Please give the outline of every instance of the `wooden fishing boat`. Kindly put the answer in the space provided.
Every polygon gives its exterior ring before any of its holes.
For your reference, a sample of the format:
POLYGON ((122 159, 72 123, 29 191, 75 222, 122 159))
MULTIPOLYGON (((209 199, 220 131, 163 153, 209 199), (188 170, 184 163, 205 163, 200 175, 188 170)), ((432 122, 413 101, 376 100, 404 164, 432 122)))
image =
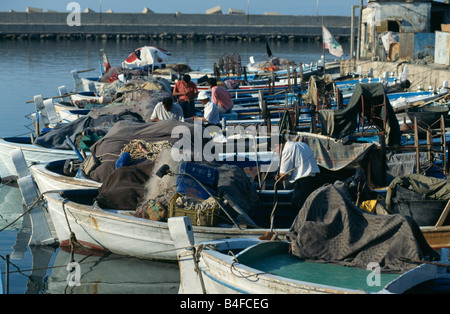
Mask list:
POLYGON ((413 218, 419 226, 424 236, 428 243, 433 249, 450 248, 450 215, 448 215, 450 211, 450 201, 432 200, 410 200, 399 202, 399 212, 402 214, 413 218))
MULTIPOLYGON (((49 213, 57 235, 60 246, 69 246, 74 235, 78 243, 91 249, 103 251, 109 251, 113 253, 145 259, 170 260, 176 260, 176 255, 170 235, 167 222, 155 221, 134 216, 135 211, 115 210, 101 208, 94 203, 94 199, 98 194, 98 190, 67 190, 59 192, 51 192, 44 195, 49 213)), ((236 227, 220 227, 194 226, 193 230, 197 238, 206 241, 222 238, 251 237, 258 237, 264 235, 269 229, 240 229, 236 227)), ((278 230, 280 236, 288 229, 278 230)))
POLYGON ((2 177, 5 177, 13 175, 17 175, 13 162, 11 158, 11 153, 15 150, 19 148, 23 151, 23 155, 25 156, 26 162, 29 166, 33 164, 55 160, 73 158, 77 158, 77 154, 73 150, 55 149, 43 147, 33 144, 30 137, 5 137, 0 139, 0 173, 2 177))
POLYGON ((408 108, 405 110, 411 122, 414 122, 415 118, 422 127, 431 126, 443 116, 446 118, 448 117, 449 108, 448 106, 434 105, 428 105, 428 106, 408 108))
POLYGON ((189 217, 176 217, 169 219, 169 226, 172 237, 177 248, 180 271, 180 293, 235 294, 249 293, 278 294, 369 294, 377 293, 384 294, 398 294, 405 293, 423 283, 444 280, 450 282, 448 251, 443 249, 440 262, 427 262, 415 261, 421 265, 399 274, 379 273, 372 272, 372 266, 364 269, 326 263, 309 262, 298 258, 290 254, 290 244, 285 241, 262 241, 258 239, 225 239, 206 242, 197 241, 191 225, 189 217), (372 280, 377 276, 377 282, 372 280))
POLYGON ((431 91, 425 91, 409 92, 386 94, 395 112, 400 112, 414 106, 415 103, 424 102, 424 103, 433 101, 444 96, 448 94, 448 89, 441 89, 437 92, 431 91))
MULTIPOLYGON (((40 163, 29 166, 30 172, 41 194, 51 191, 60 190, 83 189, 93 189, 98 188, 103 184, 88 178, 80 171, 76 176, 71 176, 64 173, 64 167, 67 161, 68 160, 56 160, 45 163, 40 163)), ((222 162, 232 165, 237 165, 243 168, 248 167, 265 167, 264 169, 268 171, 273 171, 272 167, 278 167, 278 158, 269 153, 267 154, 259 154, 257 163, 251 153, 225 153, 227 152, 221 154, 222 162)), ((282 194, 287 192, 282 190, 278 192, 282 194)), ((268 192, 262 191, 261 193, 270 193, 268 192)))
POLYGON ((445 196, 448 189, 447 180, 443 178, 432 178, 427 176, 416 174, 407 174, 393 180, 388 187, 386 195, 386 207, 389 211, 393 211, 412 218, 420 228, 426 240, 433 249, 450 248, 450 202, 445 196))
POLYGON ((46 163, 41 163, 31 166, 30 169, 31 174, 41 194, 48 191, 57 190, 82 189, 91 189, 100 187, 101 183, 90 179, 82 175, 74 176, 70 176, 64 173, 64 166, 68 160, 57 160, 46 163))

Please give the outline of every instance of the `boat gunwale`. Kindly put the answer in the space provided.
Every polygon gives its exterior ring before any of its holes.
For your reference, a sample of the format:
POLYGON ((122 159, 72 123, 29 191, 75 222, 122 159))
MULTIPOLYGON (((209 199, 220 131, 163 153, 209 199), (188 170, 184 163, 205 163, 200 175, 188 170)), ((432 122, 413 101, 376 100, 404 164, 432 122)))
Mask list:
MULTIPOLYGON (((212 262, 220 264, 224 266, 231 265, 240 273, 244 272, 243 277, 253 276, 262 279, 268 283, 275 284, 282 286, 291 287, 295 289, 300 289, 318 293, 341 294, 367 294, 367 292, 363 290, 336 287, 323 284, 308 282, 289 278, 270 273, 262 273, 257 269, 251 267, 234 261, 234 257, 214 250, 202 250, 201 255, 204 263, 208 270, 204 269, 200 263, 199 268, 203 273, 217 282, 217 278, 211 275, 216 273, 211 271, 211 269, 216 269, 208 266, 208 259, 212 262)), ((240 287, 238 288, 233 288, 231 289, 245 291, 240 287)))
POLYGON ((54 180, 58 180, 64 183, 69 184, 73 184, 78 186, 94 188, 100 187, 102 184, 93 180, 81 178, 77 178, 64 175, 58 173, 49 169, 49 163, 42 163, 36 164, 31 166, 30 169, 33 174, 33 177, 36 178, 36 174, 43 176, 48 179, 54 180))
MULTIPOLYGON (((117 220, 128 223, 135 223, 141 226, 157 227, 163 229, 168 229, 168 222, 154 221, 149 219, 141 218, 130 215, 133 210, 121 210, 96 208, 92 205, 86 205, 71 201, 61 195, 62 190, 60 191, 53 191, 46 193, 44 197, 51 199, 51 201, 63 204, 64 202, 64 208, 70 212, 73 210, 77 211, 81 214, 88 215, 95 215, 100 216, 106 219, 117 220)), ((244 229, 243 230, 233 227, 222 227, 192 226, 195 233, 217 234, 224 238, 228 236, 235 236, 241 234, 244 236, 261 236, 270 229, 266 228, 244 229)), ((276 230, 279 236, 282 236, 288 232, 288 228, 284 229, 280 229, 276 230)))
MULTIPOLYGON (((438 272, 437 268, 432 265, 424 263, 417 266, 401 274, 396 278, 387 283, 377 291, 369 292, 362 289, 355 289, 339 287, 323 284, 298 280, 285 277, 270 273, 263 273, 259 270, 247 265, 239 263, 236 259, 239 255, 233 256, 225 254, 216 250, 202 250, 201 255, 201 260, 203 263, 199 263, 199 269, 207 276, 213 280, 221 284, 237 291, 245 291, 239 286, 235 288, 228 282, 221 282, 214 275, 219 272, 212 271, 217 269, 208 265, 208 261, 220 264, 224 266, 231 265, 239 271, 243 278, 250 276, 261 278, 265 280, 269 283, 276 283, 284 286, 288 286, 292 285, 295 289, 302 289, 313 292, 339 294, 383 294, 402 293, 407 291, 424 282, 435 279, 438 272), (413 285, 407 282, 408 286, 405 286, 403 279, 408 276, 414 276, 419 272, 420 282, 415 281, 413 285), (401 292, 396 292, 399 288, 401 292)), ((240 254, 260 244, 261 243, 257 243, 242 251, 240 254)), ((450 278, 449 274, 444 278, 450 278)), ((233 273, 233 278, 236 279, 236 277, 233 273)), ((236 284, 236 280, 233 282, 236 284)))

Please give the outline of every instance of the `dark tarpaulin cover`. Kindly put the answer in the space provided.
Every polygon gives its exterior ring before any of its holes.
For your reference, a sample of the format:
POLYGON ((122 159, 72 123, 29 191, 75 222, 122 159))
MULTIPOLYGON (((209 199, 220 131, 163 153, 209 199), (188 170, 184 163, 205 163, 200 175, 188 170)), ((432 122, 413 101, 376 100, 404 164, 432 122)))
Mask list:
MULTIPOLYGON (((394 198, 398 197, 397 192, 397 187, 403 187, 408 190, 411 191, 420 196, 420 199, 427 200, 450 200, 450 183, 448 180, 416 174, 412 174, 394 178, 390 184, 388 188, 388 192, 386 196, 386 205, 388 209, 392 208, 394 198)), ((404 196, 403 199, 407 199, 404 196)))
MULTIPOLYGON (((120 155, 122 148, 134 140, 142 140, 148 142, 168 141, 173 144, 177 142, 186 135, 191 144, 194 145, 194 124, 171 120, 167 120, 151 123, 147 123, 119 122, 114 125, 105 136, 94 144, 91 148, 91 153, 98 158, 102 163, 89 174, 89 178, 98 182, 104 182, 107 177, 114 171, 116 162, 120 155), (187 130, 186 134, 181 134, 176 131, 172 137, 172 131, 177 127, 181 127, 180 129, 187 130)), ((200 147, 203 148, 204 144, 211 139, 203 137, 203 130, 201 130, 200 147)), ((141 163, 147 159, 133 161, 130 165, 141 163)))
POLYGON ((359 143, 343 144, 342 141, 337 141, 332 138, 320 135, 304 133, 299 133, 299 139, 308 144, 314 153, 318 165, 332 171, 336 171, 357 163, 360 162, 367 153, 375 144, 371 143, 359 143))
MULTIPOLYGON (((136 210, 138 205, 146 201, 145 196, 147 183, 151 176, 155 164, 152 160, 138 165, 121 167, 115 170, 105 181, 99 189, 99 194, 96 199, 101 207, 105 207, 120 210, 136 210)), ((232 201, 244 211, 247 212, 253 204, 253 191, 250 182, 242 169, 233 165, 220 164, 216 162, 199 162, 198 164, 205 166, 214 168, 218 170, 218 180, 216 190, 218 195, 226 194, 232 201)), ((168 200, 174 195, 167 195, 168 200)), ((232 214, 236 217, 236 212, 232 214)))
POLYGON ((372 262, 379 263, 381 272, 403 272, 417 266, 414 264, 405 262, 399 259, 400 257, 414 260, 421 260, 426 256, 438 257, 436 253, 431 249, 416 224, 410 219, 399 214, 391 215, 375 215, 364 211, 357 207, 352 201, 348 191, 342 182, 338 181, 333 185, 325 185, 310 195, 295 220, 287 236, 292 243, 293 253, 301 259, 319 262, 325 262, 366 269, 367 265, 372 262))
POLYGON ((253 190, 250 181, 242 168, 235 165, 230 165, 222 163, 218 163, 213 161, 214 162, 199 162, 198 164, 217 169, 219 174, 217 188, 218 195, 226 194, 233 202, 243 210, 247 212, 253 204, 253 190))
POLYGON ((72 150, 66 140, 67 135, 73 143, 76 143, 77 136, 83 132, 92 132, 103 135, 107 133, 108 131, 116 122, 124 120, 138 122, 144 122, 138 115, 128 113, 116 115, 100 115, 95 118, 88 116, 81 117, 76 120, 66 124, 60 124, 51 130, 38 136, 35 141, 35 144, 48 148, 72 150))
MULTIPOLYGON (((342 138, 355 132, 358 127, 358 117, 362 110, 364 102, 364 111, 366 115, 371 113, 373 109, 377 116, 384 117, 385 113, 383 107, 373 107, 383 103, 386 96, 386 143, 391 146, 400 144, 400 127, 394 111, 386 95, 384 89, 383 84, 379 83, 373 84, 358 84, 346 108, 342 110, 333 110, 327 109, 319 110, 318 114, 322 125, 322 133, 335 138, 342 138)), ((375 119, 373 123, 382 129, 382 123, 379 119, 375 119)))
POLYGON ((145 195, 145 184, 150 177, 155 163, 149 161, 137 165, 131 166, 121 167, 115 170, 105 181, 99 189, 99 194, 96 199, 101 207, 122 210, 135 210, 138 203, 142 201, 145 195))
POLYGON ((380 151, 375 143, 352 142, 346 143, 342 140, 335 139, 328 136, 302 132, 295 138, 308 144, 312 150, 319 166, 331 172, 327 174, 321 170, 324 175, 344 180, 350 170, 364 169, 365 172, 370 171, 370 174, 364 173, 371 178, 371 182, 376 186, 385 186, 384 178, 379 170, 382 166, 382 160, 380 151), (342 170, 344 173, 337 173, 342 170), (366 166, 370 164, 370 169, 366 166))
MULTIPOLYGON (((386 172, 386 184, 388 185, 396 178, 415 173, 417 173, 417 168, 416 153, 394 153, 390 152, 386 154, 387 167, 386 172)), ((420 159, 420 163, 423 164, 428 161, 428 153, 424 152, 419 152, 420 159)))

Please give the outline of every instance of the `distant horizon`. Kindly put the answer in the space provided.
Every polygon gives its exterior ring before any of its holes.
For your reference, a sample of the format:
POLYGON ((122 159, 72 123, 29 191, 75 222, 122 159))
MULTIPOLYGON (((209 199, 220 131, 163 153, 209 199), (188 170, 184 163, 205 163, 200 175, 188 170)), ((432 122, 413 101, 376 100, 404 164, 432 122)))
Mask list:
POLYGON ((18 0, 8 3, 0 1, 0 12, 7 12, 11 10, 17 12, 26 12, 27 7, 42 9, 43 12, 52 11, 56 11, 61 13, 68 12, 67 5, 71 2, 76 2, 80 4, 81 12, 84 12, 88 8, 95 12, 105 13, 110 10, 114 13, 141 13, 146 7, 155 13, 166 13, 173 14, 177 12, 187 14, 205 14, 207 10, 220 6, 222 14, 228 14, 230 9, 242 11, 244 14, 263 15, 266 13, 273 13, 283 15, 316 15, 320 16, 325 15, 351 16, 351 9, 352 5, 359 5, 361 0, 343 0, 339 1, 331 0, 278 0, 275 6, 272 1, 258 0, 212 0, 197 0, 194 2, 187 2, 183 0, 173 0, 169 2, 157 2, 146 0, 135 0, 129 3, 125 3, 119 0, 96 0, 98 1, 86 0, 73 1, 47 0, 18 0))

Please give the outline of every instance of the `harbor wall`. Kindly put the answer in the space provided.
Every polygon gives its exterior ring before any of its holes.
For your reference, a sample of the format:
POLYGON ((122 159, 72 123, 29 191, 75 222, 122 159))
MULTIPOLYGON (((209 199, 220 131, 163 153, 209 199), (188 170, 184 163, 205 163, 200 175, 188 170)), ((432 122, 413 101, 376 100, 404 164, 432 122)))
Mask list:
POLYGON ((101 36, 110 38, 127 37, 151 37, 185 39, 222 39, 268 37, 283 39, 316 40, 321 40, 322 34, 322 23, 339 40, 348 40, 351 33, 351 18, 346 16, 312 16, 290 15, 256 15, 234 14, 184 14, 178 13, 170 14, 148 13, 78 13, 79 25, 69 26, 75 21, 74 14, 58 12, 0 12, 0 38, 29 37, 33 38, 74 37, 82 37, 101 36))

